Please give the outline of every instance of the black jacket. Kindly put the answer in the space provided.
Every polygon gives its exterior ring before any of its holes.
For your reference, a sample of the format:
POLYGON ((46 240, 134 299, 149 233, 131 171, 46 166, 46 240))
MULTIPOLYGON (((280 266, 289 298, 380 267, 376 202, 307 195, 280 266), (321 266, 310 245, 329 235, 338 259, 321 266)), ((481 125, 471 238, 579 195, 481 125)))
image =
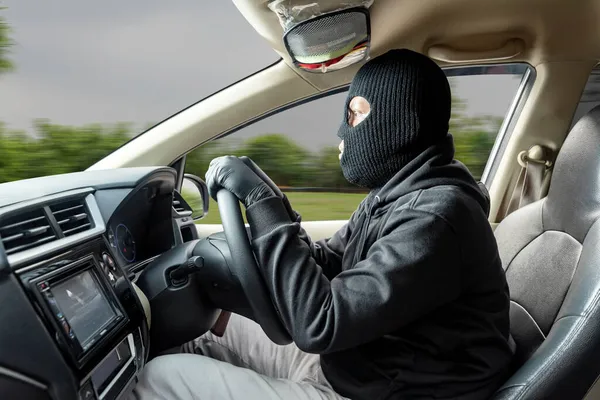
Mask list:
POLYGON ((450 134, 446 140, 428 149, 405 167, 381 189, 368 195, 346 225, 329 240, 312 243, 297 221, 292 223, 280 198, 269 198, 249 207, 247 214, 252 232, 254 249, 277 308, 296 345, 303 351, 320 354, 323 372, 337 392, 352 399, 483 399, 489 397, 505 377, 512 353, 509 343, 509 293, 493 233, 487 219, 490 204, 464 165, 453 160, 454 148, 450 134))

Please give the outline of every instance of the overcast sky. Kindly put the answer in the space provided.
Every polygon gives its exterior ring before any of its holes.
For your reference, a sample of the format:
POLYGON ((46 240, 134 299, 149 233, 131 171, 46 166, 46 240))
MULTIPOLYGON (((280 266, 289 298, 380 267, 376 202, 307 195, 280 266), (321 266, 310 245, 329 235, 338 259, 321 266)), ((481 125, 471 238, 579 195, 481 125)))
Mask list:
MULTIPOLYGON (((74 0, 43 1, 35 0, 0 0, 0 4, 9 8, 1 12, 13 29, 13 38, 16 42, 12 56, 17 68, 15 72, 0 76, 0 119, 13 128, 30 130, 34 118, 48 118, 56 123, 76 125, 84 123, 130 121, 141 127, 150 122, 157 122, 221 88, 274 62, 278 57, 258 35, 229 0, 210 1, 202 0, 110 0, 96 1, 74 0)), ((281 114, 246 129, 242 136, 273 132, 290 134, 312 149, 337 142, 336 136, 344 95, 337 95, 281 114)), ((455 94, 468 100, 469 113, 503 115, 518 84, 518 79, 505 77, 458 78, 455 94)))

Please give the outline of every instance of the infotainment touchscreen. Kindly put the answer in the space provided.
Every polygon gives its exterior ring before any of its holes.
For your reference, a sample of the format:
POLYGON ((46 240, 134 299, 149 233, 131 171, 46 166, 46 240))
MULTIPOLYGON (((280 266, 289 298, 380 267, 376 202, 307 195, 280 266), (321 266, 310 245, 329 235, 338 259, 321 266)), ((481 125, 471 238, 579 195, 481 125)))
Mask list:
POLYGON ((116 312, 109 302, 92 272, 88 269, 80 273, 52 286, 50 289, 53 299, 64 316, 81 347, 85 350, 88 346, 100 332, 113 322, 117 316, 116 312))

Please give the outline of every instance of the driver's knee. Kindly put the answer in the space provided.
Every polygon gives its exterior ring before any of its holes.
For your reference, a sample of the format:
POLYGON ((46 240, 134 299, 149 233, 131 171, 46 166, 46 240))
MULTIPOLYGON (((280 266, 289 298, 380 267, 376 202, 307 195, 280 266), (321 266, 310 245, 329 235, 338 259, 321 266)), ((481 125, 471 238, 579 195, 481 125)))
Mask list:
POLYGON ((204 370, 209 370, 211 366, 207 358, 200 356, 188 354, 178 354, 174 355, 167 355, 158 357, 149 362, 144 368, 139 378, 139 380, 133 392, 133 399, 140 400, 169 399, 179 399, 183 400, 194 399, 202 400, 201 391, 192 386, 198 381, 197 377, 202 375, 204 370))

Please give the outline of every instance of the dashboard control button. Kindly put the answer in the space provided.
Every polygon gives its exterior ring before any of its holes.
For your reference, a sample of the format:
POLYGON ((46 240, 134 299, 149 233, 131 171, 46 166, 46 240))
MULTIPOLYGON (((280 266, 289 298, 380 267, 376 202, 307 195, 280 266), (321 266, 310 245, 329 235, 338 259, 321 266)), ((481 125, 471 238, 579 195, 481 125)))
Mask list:
POLYGON ((70 324, 63 318, 61 318, 60 323, 65 333, 70 339, 74 339, 75 337, 74 333, 71 328, 70 324))
POLYGON ((110 255, 105 252, 106 253, 103 253, 102 257, 104 261, 112 271, 115 271, 116 267, 116 265, 114 261, 110 255))
POLYGON ((114 232, 113 231, 111 227, 108 234, 108 240, 110 244, 111 247, 116 248, 116 244, 114 232))
POLYGON ((96 399, 95 393, 90 380, 80 389, 79 394, 79 399, 82 400, 91 400, 96 399))

